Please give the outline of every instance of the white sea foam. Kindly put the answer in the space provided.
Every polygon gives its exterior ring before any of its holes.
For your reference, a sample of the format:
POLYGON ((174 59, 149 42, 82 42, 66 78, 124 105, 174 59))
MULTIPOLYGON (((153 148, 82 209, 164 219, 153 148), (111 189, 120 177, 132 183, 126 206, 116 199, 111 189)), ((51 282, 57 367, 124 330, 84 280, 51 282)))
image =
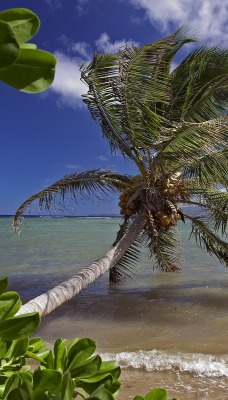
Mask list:
POLYGON ((145 351, 141 350, 137 352, 123 352, 116 354, 106 353, 101 355, 103 360, 115 360, 116 364, 124 368, 128 367, 146 369, 144 370, 150 371, 154 370, 161 371, 170 370, 184 372, 189 372, 199 376, 216 377, 223 376, 228 377, 228 356, 225 355, 221 356, 217 356, 204 354, 190 353, 171 353, 155 350, 145 351))

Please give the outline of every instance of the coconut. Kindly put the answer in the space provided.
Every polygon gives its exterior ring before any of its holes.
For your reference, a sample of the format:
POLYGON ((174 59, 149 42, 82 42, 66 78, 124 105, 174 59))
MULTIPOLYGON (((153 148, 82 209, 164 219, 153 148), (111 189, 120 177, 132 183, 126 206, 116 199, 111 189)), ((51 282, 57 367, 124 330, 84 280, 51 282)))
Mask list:
POLYGON ((120 201, 118 204, 119 207, 122 208, 126 208, 127 202, 125 201, 120 201))
POLYGON ((134 211, 128 208, 125 210, 125 214, 128 216, 132 216, 134 213, 134 211))
POLYGON ((171 221, 171 218, 167 215, 164 214, 161 218, 160 220, 162 225, 162 226, 166 226, 170 225, 171 221))
POLYGON ((137 206, 136 203, 132 202, 128 205, 128 207, 129 209, 134 210, 138 207, 137 206))

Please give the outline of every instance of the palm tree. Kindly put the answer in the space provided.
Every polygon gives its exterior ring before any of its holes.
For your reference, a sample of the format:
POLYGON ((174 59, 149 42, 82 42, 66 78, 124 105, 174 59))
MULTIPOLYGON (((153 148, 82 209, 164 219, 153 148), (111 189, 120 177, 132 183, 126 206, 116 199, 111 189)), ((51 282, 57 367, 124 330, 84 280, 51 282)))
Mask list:
MULTIPOLYGON (((114 191, 119 193, 119 206, 123 221, 108 258, 105 271, 111 269, 110 280, 119 281, 127 274, 127 269, 140 250, 141 246, 146 246, 158 269, 165 271, 175 271, 180 269, 181 257, 180 246, 176 233, 177 221, 191 220, 191 233, 200 248, 216 258, 224 265, 228 266, 228 244, 225 242, 228 210, 228 151, 227 147, 228 129, 227 107, 228 99, 228 50, 207 46, 195 47, 174 69, 172 63, 175 55, 182 46, 190 42, 195 42, 183 28, 170 36, 141 48, 134 47, 125 47, 116 54, 103 54, 95 53, 93 60, 88 66, 82 66, 81 71, 82 80, 88 85, 88 92, 83 98, 94 120, 101 126, 104 137, 108 140, 113 153, 121 153, 126 160, 131 160, 137 167, 139 173, 135 176, 128 176, 109 171, 92 170, 67 176, 47 188, 32 196, 19 207, 14 218, 14 228, 18 229, 21 217, 27 208, 33 201, 38 199, 40 207, 50 208, 59 196, 64 200, 67 193, 71 193, 76 200, 82 195, 89 196, 114 191), (183 210, 183 205, 197 205, 198 214, 193 216, 183 210)), ((58 297, 58 286, 46 296, 47 304, 36 308, 41 314, 46 309, 51 297, 58 297)), ((93 266, 82 276, 87 285, 96 278, 93 266)), ((73 286, 78 287, 78 280, 73 279, 73 286)), ((99 259, 94 269, 99 269, 99 259)), ((73 291, 72 296, 81 289, 73 291)), ((100 274, 104 273, 101 267, 100 274)))

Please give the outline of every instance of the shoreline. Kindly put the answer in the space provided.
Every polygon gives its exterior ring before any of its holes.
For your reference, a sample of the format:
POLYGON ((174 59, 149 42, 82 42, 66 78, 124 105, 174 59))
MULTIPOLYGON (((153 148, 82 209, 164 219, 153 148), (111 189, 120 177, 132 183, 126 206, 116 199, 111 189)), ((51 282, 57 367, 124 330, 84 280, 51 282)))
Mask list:
POLYGON ((219 400, 227 398, 227 393, 228 377, 219 382, 216 378, 210 379, 203 377, 195 376, 187 372, 161 371, 148 371, 129 368, 121 370, 120 380, 122 384, 118 395, 117 396, 117 400, 132 400, 136 396, 145 396, 151 388, 160 387, 167 390, 168 400, 172 400, 176 398, 179 400, 219 400))

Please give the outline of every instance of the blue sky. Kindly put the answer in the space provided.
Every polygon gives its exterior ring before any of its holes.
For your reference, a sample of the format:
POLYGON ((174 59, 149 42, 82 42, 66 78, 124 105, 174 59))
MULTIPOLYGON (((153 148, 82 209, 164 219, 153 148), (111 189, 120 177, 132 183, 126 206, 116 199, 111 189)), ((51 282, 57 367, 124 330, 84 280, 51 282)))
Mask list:
MULTIPOLYGON (((169 34, 182 25, 193 28, 202 40, 225 47, 228 39, 228 0, 117 0, 1 0, 0 10, 18 7, 29 8, 38 15, 41 21, 41 27, 33 41, 42 49, 54 53, 58 60, 55 79, 52 87, 42 94, 31 95, 16 91, 0 82, 1 138, 1 154, 0 161, 1 181, 0 214, 14 214, 17 208, 26 198, 64 176, 75 171, 82 171, 93 168, 111 168, 120 173, 135 174, 134 166, 118 157, 112 156, 107 142, 102 137, 100 128, 92 120, 88 111, 82 102, 81 95, 86 92, 86 87, 80 80, 79 68, 82 63, 90 61, 95 50, 102 52, 114 52, 127 43, 140 45, 154 41, 169 34)), ((75 209, 75 215, 99 213, 118 213, 117 203, 115 197, 97 206, 93 204, 79 204, 75 209)), ((36 207, 30 211, 36 213, 36 207)))

